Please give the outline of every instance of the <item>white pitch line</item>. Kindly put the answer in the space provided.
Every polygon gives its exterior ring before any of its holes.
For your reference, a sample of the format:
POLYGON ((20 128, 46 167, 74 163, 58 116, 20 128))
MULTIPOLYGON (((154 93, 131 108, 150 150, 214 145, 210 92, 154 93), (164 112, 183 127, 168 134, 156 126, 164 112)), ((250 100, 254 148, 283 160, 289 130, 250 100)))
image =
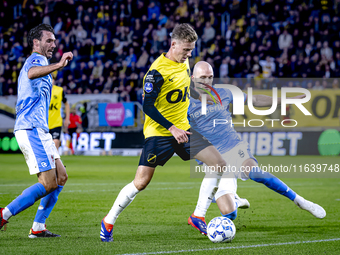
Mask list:
POLYGON ((168 251, 151 252, 141 253, 135 253, 119 254, 122 255, 146 255, 167 254, 177 253, 192 252, 209 251, 224 250, 233 249, 254 248, 258 247, 277 246, 288 245, 301 244, 312 243, 325 242, 336 241, 340 241, 340 238, 335 238, 333 239, 324 239, 320 240, 302 241, 290 242, 280 243, 262 244, 243 246, 235 246, 229 247, 231 246, 223 247, 212 248, 202 249, 192 249, 188 250, 168 251))
MULTIPOLYGON (((108 190, 64 190, 63 193, 68 192, 82 192, 80 193, 89 192, 109 192, 118 191, 121 189, 112 189, 108 190)), ((193 187, 175 187, 173 188, 149 188, 145 189, 145 191, 152 190, 178 190, 189 189, 193 189, 193 187)))
MULTIPOLYGON (((127 182, 113 182, 111 183, 67 183, 67 186, 97 186, 116 185, 126 185, 127 182)), ((173 185, 196 185, 200 186, 201 182, 153 182, 149 185, 155 186, 153 185, 162 185, 166 184, 173 185)), ((258 184, 254 182, 250 182, 246 183, 241 183, 237 186, 242 189, 247 188, 256 188, 263 187, 263 185, 258 184)), ((293 186, 323 186, 323 183, 294 183, 289 186, 295 187, 293 186)), ((14 186, 12 187, 21 186, 29 186, 34 184, 36 183, 23 183, 19 184, 0 184, 0 187, 9 187, 14 186)))
MULTIPOLYGON (((113 182, 109 183, 67 183, 67 186, 85 186, 83 185, 91 186, 89 185, 96 186, 115 185, 125 185, 128 183, 126 182, 113 182)), ((162 185, 166 184, 179 185, 200 185, 200 182, 152 182, 151 186, 152 185, 162 185)), ((13 186, 27 186, 35 184, 36 183, 22 183, 20 184, 0 184, 0 187, 13 186)))

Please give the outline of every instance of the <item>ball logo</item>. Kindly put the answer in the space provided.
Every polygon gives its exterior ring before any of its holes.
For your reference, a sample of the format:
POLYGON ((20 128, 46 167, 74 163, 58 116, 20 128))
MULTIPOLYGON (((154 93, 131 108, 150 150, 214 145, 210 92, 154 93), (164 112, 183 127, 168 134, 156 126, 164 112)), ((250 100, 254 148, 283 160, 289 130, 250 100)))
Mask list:
POLYGON ((153 89, 153 84, 148 82, 146 84, 145 82, 144 88, 145 92, 150 93, 153 89))

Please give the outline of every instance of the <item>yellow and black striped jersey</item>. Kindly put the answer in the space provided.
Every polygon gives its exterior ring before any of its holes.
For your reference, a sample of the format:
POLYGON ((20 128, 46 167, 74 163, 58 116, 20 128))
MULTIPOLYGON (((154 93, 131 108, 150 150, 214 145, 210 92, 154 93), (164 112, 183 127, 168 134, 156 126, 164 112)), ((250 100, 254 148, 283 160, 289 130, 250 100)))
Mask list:
POLYGON ((61 114, 61 110, 62 102, 65 103, 67 101, 64 93, 63 88, 55 85, 53 85, 52 89, 51 100, 49 110, 49 117, 48 119, 49 129, 52 129, 57 127, 61 127, 63 122, 61 114))
POLYGON ((190 68, 188 59, 183 63, 175 62, 165 57, 165 53, 162 53, 153 63, 144 78, 144 90, 145 96, 143 108, 145 109, 145 104, 154 105, 158 111, 165 119, 165 121, 157 122, 149 116, 147 114, 146 117, 144 127, 144 134, 145 138, 156 136, 173 136, 168 129, 172 124, 178 128, 184 130, 188 130, 190 127, 187 115, 189 105, 190 87, 190 68))

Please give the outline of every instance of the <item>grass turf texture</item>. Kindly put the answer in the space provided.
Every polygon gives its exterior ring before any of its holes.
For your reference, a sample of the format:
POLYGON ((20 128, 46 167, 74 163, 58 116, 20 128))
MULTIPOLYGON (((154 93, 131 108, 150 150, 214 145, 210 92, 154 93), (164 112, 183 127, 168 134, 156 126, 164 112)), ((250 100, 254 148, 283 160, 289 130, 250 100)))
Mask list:
MULTIPOLYGON (((38 206, 38 201, 30 208, 10 219, 6 231, 0 231, 0 254, 117 254, 174 251, 185 251, 180 254, 252 254, 256 253, 267 254, 339 254, 340 240, 323 242, 291 244, 295 242, 340 238, 340 222, 339 218, 340 200, 340 179, 290 178, 284 180, 291 188, 306 198, 322 205, 328 213, 324 220, 314 218, 311 214, 298 208, 294 203, 265 187, 250 180, 238 183, 238 194, 250 200, 251 208, 244 210, 240 209, 235 223, 237 230, 236 236, 232 243, 214 244, 192 227, 187 225, 187 219, 194 210, 197 200, 201 179, 190 178, 190 163, 181 161, 179 157, 174 157, 163 167, 157 168, 154 178, 146 190, 140 193, 133 202, 119 217, 114 228, 114 243, 102 243, 99 238, 101 220, 107 214, 120 190, 133 179, 138 161, 138 157, 98 157, 64 156, 63 161, 67 168, 69 179, 47 223, 48 230, 62 235, 62 238, 44 239, 31 239, 27 237, 38 206), (270 246, 260 246, 264 244, 271 244, 270 246), (255 248, 249 246, 261 245, 255 248), (291 243, 280 245, 272 244, 291 243)), ((0 155, 0 206, 4 207, 26 188, 35 183, 37 178, 28 174, 28 169, 22 155, 0 155)), ((278 164, 287 162, 310 163, 318 160, 318 157, 257 157, 260 163, 274 162, 278 164)), ((207 214, 207 223, 213 218, 220 215, 216 204, 212 204, 207 214)), ((323 161, 334 164, 340 162, 337 157, 322 157, 323 161)))

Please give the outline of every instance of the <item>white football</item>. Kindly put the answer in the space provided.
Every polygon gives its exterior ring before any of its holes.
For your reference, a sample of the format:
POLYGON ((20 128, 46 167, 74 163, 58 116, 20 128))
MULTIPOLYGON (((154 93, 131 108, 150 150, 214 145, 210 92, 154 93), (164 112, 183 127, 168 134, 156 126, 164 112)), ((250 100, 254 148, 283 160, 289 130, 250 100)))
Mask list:
POLYGON ((207 235, 211 241, 215 243, 230 242, 234 239, 236 232, 236 228, 234 224, 229 218, 225 217, 216 217, 210 221, 207 227, 207 235))

